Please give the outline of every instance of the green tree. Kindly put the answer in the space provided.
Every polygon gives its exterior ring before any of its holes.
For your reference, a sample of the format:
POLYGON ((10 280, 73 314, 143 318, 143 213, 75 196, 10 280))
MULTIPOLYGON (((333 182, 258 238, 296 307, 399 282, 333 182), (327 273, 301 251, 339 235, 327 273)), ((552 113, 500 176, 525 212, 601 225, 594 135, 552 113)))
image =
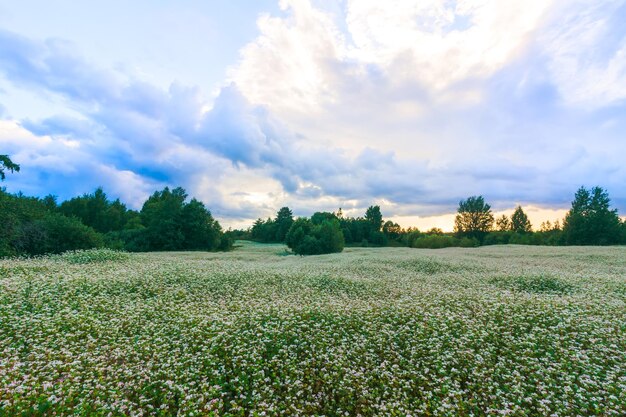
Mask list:
POLYGON ((511 230, 517 233, 528 233, 532 231, 532 226, 527 216, 524 212, 520 205, 518 206, 511 217, 511 224, 510 226, 511 230))
POLYGON ((382 228, 383 224, 383 217, 379 206, 370 206, 366 211, 365 216, 365 220, 368 222, 371 232, 380 232, 382 228))
POLYGON ((253 240, 265 243, 271 243, 276 242, 277 230, 277 225, 275 221, 268 217, 265 221, 259 218, 255 222, 252 227, 250 233, 253 240))
POLYGON ((9 157, 8 155, 0 155, 0 180, 4 180, 6 177, 5 171, 18 172, 20 171, 20 166, 12 161, 9 157))
POLYGON ((162 251, 185 250, 215 250, 229 246, 228 239, 222 241, 223 234, 221 227, 201 201, 193 199, 186 204, 187 194, 183 188, 179 187, 171 190, 167 187, 161 191, 157 191, 145 202, 141 211, 141 222, 145 229, 137 229, 129 234, 133 246, 139 250, 162 251))
POLYGON ((132 215, 123 203, 118 199, 111 202, 101 187, 98 187, 92 194, 88 194, 65 201, 59 206, 58 210, 63 214, 70 217, 74 216, 78 218, 86 225, 101 233, 106 233, 123 230, 132 215))
POLYGON ((462 237, 475 238, 482 242, 485 236, 492 228, 494 220, 490 205, 485 202, 483 196, 472 196, 465 200, 461 200, 457 211, 458 213, 455 219, 455 233, 462 237))
POLYGON ((287 207, 282 207, 277 213, 276 217, 274 221, 276 228, 276 236, 275 238, 277 242, 284 242, 287 234, 292 225, 294 221, 292 211, 287 207))
POLYGON ((182 249, 187 250, 215 250, 221 243, 221 228, 218 222, 212 216, 209 210, 207 210, 204 204, 194 198, 188 203, 184 205, 181 211, 179 222, 183 238, 182 249))
POLYGON ((180 250, 183 246, 185 238, 181 230, 180 220, 181 214, 187 195, 184 189, 179 187, 171 190, 167 186, 161 191, 155 192, 144 204, 141 211, 141 219, 143 224, 146 228, 144 232, 148 243, 147 250, 156 251, 161 251, 180 250))
POLYGON ((496 226, 498 231, 507 231, 511 230, 511 222, 509 218, 505 215, 503 213, 503 215, 497 218, 496 221, 496 226))
POLYGON ((383 232, 388 238, 389 239, 395 240, 399 239, 402 233, 402 229, 399 224, 392 222, 394 221, 388 220, 383 225, 383 232))
POLYGON ((576 193, 570 210, 566 215, 563 226, 563 237, 566 244, 573 245, 606 245, 615 244, 620 242, 620 221, 616 210, 610 208, 610 199, 606 190, 596 186, 589 190, 582 186, 576 193))
POLYGON ((333 213, 315 213, 311 219, 304 218, 300 218, 294 221, 286 237, 287 246, 292 249, 294 253, 301 255, 314 255, 328 253, 341 252, 345 244, 344 238, 339 221, 333 213))

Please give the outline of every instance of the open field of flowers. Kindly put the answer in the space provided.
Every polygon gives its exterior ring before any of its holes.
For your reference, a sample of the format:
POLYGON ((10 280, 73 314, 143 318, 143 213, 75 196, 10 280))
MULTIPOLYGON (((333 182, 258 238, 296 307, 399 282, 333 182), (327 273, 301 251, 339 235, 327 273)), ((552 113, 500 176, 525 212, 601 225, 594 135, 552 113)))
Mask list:
POLYGON ((311 257, 286 256, 283 246, 246 244, 231 253, 75 254, 32 260, 0 260, 0 416, 65 415, 249 416, 298 415, 354 416, 470 416, 493 415, 526 416, 626 416, 626 248, 485 247, 470 249, 421 250, 402 248, 351 248, 340 254, 311 257))

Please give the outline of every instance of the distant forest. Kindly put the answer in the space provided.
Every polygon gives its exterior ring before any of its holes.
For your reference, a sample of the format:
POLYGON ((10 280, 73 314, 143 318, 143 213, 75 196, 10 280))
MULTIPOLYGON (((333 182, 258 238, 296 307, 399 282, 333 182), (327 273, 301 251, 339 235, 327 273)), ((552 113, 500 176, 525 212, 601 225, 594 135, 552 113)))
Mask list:
MULTIPOLYGON (((361 217, 347 217, 341 212, 318 212, 309 217, 294 218, 292 210, 287 207, 280 208, 274 218, 258 219, 246 230, 224 230, 203 203, 194 198, 190 199, 184 189, 167 187, 150 195, 139 211, 129 209, 119 199, 110 200, 102 188, 59 204, 54 196, 40 198, 8 193, 0 187, 0 257, 34 255, 102 247, 135 252, 150 251, 202 251, 231 250, 235 240, 250 240, 263 243, 284 243, 296 254, 305 255, 341 252, 345 246, 381 247, 386 246, 421 248, 470 247, 499 244, 550 245, 609 245, 626 244, 626 222, 621 221, 616 210, 611 208, 609 194, 601 187, 581 188, 575 193, 571 208, 562 221, 547 222, 534 229, 522 208, 518 206, 512 215, 495 218, 490 206, 482 196, 473 196, 459 202, 453 233, 446 233, 436 228, 423 232, 415 228, 402 228, 396 223, 384 219, 379 206, 370 206, 361 217)), ((7 172, 19 172, 20 168, 6 155, 0 155, 0 180, 5 180, 7 172)))

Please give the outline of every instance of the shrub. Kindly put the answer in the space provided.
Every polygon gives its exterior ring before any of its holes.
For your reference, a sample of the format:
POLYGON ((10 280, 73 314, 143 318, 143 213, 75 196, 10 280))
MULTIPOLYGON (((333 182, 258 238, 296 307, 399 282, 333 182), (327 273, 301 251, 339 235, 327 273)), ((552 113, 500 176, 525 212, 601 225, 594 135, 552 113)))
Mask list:
POLYGON ((460 241, 452 236, 438 235, 430 235, 421 237, 414 240, 412 246, 414 248, 423 248, 438 249, 450 247, 459 246, 460 241))
POLYGON ((344 237, 340 228, 339 221, 335 218, 326 217, 319 215, 322 213, 316 213, 313 218, 315 222, 306 218, 298 218, 292 225, 286 237, 287 246, 292 249, 294 253, 301 255, 313 255, 340 252, 343 250, 345 244, 344 237))

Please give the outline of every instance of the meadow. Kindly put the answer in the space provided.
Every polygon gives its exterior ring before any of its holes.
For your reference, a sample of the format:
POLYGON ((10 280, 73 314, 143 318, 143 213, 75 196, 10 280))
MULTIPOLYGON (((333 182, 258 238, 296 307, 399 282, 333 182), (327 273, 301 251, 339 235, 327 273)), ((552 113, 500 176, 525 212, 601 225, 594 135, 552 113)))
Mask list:
POLYGON ((224 253, 197 252, 125 254, 99 250, 33 259, 0 260, 0 416, 71 415, 98 416, 272 416, 276 415, 375 416, 557 416, 626 416, 626 248, 501 246, 431 250, 403 248, 347 248, 343 253, 309 257, 287 255, 284 246, 243 243, 235 251, 224 253))

